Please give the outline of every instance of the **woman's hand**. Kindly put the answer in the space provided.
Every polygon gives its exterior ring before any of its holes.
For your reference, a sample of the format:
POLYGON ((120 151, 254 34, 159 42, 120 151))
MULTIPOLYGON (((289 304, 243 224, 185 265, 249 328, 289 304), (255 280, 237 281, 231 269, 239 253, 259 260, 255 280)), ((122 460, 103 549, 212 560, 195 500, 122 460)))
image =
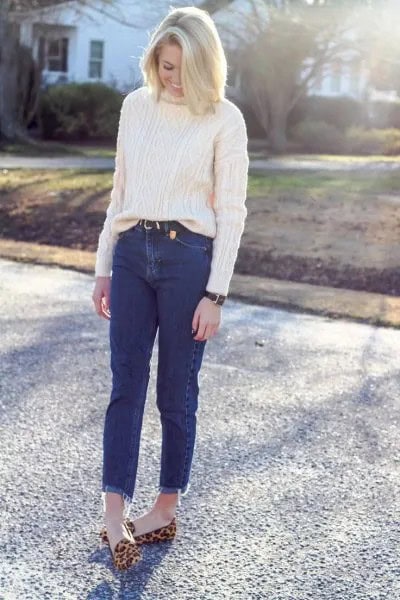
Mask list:
POLYGON ((221 320, 221 306, 217 305, 208 298, 204 296, 199 303, 195 311, 192 322, 192 330, 197 333, 193 339, 199 341, 205 341, 217 333, 221 320))
POLYGON ((109 320, 111 315, 110 312, 110 297, 111 277, 96 277, 95 287, 92 296, 92 300, 93 300, 96 312, 98 315, 109 320))

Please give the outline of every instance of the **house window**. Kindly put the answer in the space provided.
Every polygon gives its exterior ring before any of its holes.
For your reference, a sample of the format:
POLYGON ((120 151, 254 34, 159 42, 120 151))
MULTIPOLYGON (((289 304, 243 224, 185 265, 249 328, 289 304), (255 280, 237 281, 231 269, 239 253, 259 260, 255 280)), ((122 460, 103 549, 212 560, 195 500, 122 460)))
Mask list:
POLYGON ((360 84, 361 66, 359 61, 353 61, 350 66, 350 87, 351 93, 356 96, 359 92, 360 84))
POLYGON ((320 92, 322 89, 323 82, 323 78, 321 69, 318 69, 315 75, 312 86, 312 91, 316 92, 320 92))
POLYGON ((331 84, 330 88, 332 93, 340 93, 341 89, 342 70, 342 66, 341 61, 337 60, 332 65, 331 80, 331 84))
POLYGON ((89 72, 89 78, 101 79, 102 77, 103 68, 104 46, 104 41, 92 40, 90 42, 89 72))
POLYGON ((39 37, 39 65, 41 69, 54 72, 68 72, 68 45, 69 41, 68 38, 55 38, 39 37))

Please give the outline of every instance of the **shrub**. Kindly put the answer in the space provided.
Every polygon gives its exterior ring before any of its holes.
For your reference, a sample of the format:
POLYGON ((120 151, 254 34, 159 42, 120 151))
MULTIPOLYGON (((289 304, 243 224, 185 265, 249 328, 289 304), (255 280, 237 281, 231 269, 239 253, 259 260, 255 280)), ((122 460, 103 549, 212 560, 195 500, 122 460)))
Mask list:
POLYGON ((374 154, 393 155, 400 154, 400 130, 394 128, 390 129, 374 129, 366 130, 359 128, 350 128, 346 133, 347 147, 349 152, 353 154, 374 154))
POLYGON ((334 126, 344 132, 348 127, 362 124, 365 117, 365 111, 364 104, 352 98, 346 97, 336 97, 308 96, 300 99, 289 115, 289 127, 293 127, 303 121, 315 121, 323 122, 334 126))
POLYGON ((289 127, 293 127, 303 121, 323 121, 329 124, 334 125, 343 131, 351 127, 359 127, 368 125, 374 128, 400 128, 400 101, 393 102, 379 101, 375 101, 368 104, 349 97, 327 97, 314 95, 301 98, 292 110, 288 118, 289 127))
POLYGON ((370 124, 375 128, 400 128, 400 101, 392 102, 375 101, 371 103, 369 111, 370 117, 370 124))
POLYGON ((122 98, 121 93, 101 83, 69 83, 71 84, 55 85, 42 92, 39 105, 39 119, 43 138, 50 139, 77 140, 114 138, 117 131, 122 98))
POLYGON ((346 145, 346 139, 344 134, 336 127, 323 121, 317 121, 305 120, 294 127, 291 131, 291 135, 301 146, 303 151, 327 153, 340 153, 345 151, 346 145))
POLYGON ((388 117, 388 126, 391 128, 395 128, 400 129, 400 101, 398 101, 390 104, 389 112, 388 117))

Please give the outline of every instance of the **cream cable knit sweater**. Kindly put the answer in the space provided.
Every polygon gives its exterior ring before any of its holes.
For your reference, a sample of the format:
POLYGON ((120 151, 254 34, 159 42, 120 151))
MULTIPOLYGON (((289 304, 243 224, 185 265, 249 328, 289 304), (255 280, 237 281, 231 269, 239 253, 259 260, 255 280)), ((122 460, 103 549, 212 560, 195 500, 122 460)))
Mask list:
POLYGON ((116 162, 110 201, 103 228, 100 234, 96 259, 95 276, 111 276, 113 250, 119 233, 135 225, 140 218, 152 220, 177 220, 193 231, 213 237, 213 250, 210 274, 206 290, 227 295, 247 212, 245 205, 248 173, 247 135, 244 119, 239 109, 226 98, 216 104, 216 114, 197 116, 190 113, 184 99, 173 96, 164 88, 159 102, 154 101, 147 88, 143 86, 127 95, 122 103, 117 141, 116 162))

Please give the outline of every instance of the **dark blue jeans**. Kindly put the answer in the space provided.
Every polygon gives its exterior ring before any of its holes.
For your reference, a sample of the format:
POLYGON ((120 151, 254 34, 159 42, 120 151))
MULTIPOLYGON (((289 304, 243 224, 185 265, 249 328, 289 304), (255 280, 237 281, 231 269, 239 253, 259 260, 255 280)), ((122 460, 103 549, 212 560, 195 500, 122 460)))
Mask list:
POLYGON ((187 492, 195 442, 199 387, 198 378, 206 342, 195 341, 192 326, 193 313, 204 294, 209 275, 212 253, 212 239, 188 230, 178 233, 174 240, 166 233, 155 229, 147 230, 139 224, 120 235, 115 247, 112 271, 110 309, 110 335, 112 390, 105 417, 103 444, 103 469, 102 492, 116 492, 122 495, 127 513, 132 502, 135 486, 143 415, 150 372, 150 363, 157 329, 158 337, 157 405, 159 410, 162 429, 162 443, 159 491, 166 493, 178 493, 178 499, 187 492))

